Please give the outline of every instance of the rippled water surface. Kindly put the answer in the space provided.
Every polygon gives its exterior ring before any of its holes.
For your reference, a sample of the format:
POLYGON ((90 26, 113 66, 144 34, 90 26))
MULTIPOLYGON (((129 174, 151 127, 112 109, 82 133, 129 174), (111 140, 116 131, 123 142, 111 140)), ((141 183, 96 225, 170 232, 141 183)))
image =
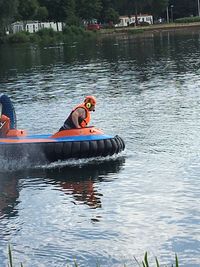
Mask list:
POLYGON ((126 142, 126 150, 120 155, 111 159, 73 160, 42 166, 32 166, 31 162, 24 162, 18 158, 15 162, 7 162, 0 155, 0 261, 5 267, 7 260, 7 245, 11 244, 16 265, 22 262, 27 267, 57 267, 72 266, 74 257, 80 266, 94 267, 97 262, 102 266, 137 266, 134 256, 140 261, 148 250, 150 262, 156 263, 153 256, 157 256, 160 262, 171 266, 177 253, 181 267, 200 267, 200 95, 200 32, 191 30, 186 32, 155 34, 131 38, 114 37, 88 43, 75 43, 71 45, 38 47, 20 46, 0 46, 0 78, 1 92, 9 95, 14 103, 18 120, 18 128, 25 129, 31 134, 52 133, 57 131, 73 106, 81 102, 85 95, 91 94, 96 96, 98 102, 96 112, 92 114, 92 124, 110 134, 119 134, 126 142))

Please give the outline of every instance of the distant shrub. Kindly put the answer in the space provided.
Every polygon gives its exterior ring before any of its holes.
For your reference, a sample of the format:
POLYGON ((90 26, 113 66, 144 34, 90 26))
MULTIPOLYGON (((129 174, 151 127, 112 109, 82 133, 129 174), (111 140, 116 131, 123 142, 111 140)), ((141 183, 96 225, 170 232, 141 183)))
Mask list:
POLYGON ((40 37, 39 36, 35 34, 31 34, 29 38, 31 43, 36 43, 40 41, 40 37))
POLYGON ((147 26, 151 25, 147 22, 143 21, 144 22, 140 22, 139 25, 140 26, 147 26))
POLYGON ((88 38, 95 35, 94 33, 86 31, 85 30, 84 28, 75 26, 66 26, 63 30, 62 32, 58 32, 53 30, 54 29, 49 29, 45 28, 38 31, 34 33, 24 32, 20 32, 1 37, 0 38, 0 44, 5 43, 28 43, 26 42, 45 44, 53 44, 62 42, 66 42, 68 43, 81 40, 83 38, 88 38))
POLYGON ((196 17, 187 17, 176 19, 173 21, 176 23, 187 23, 200 22, 200 17, 198 16, 194 16, 196 17))
POLYGON ((96 36, 94 32, 90 31, 86 31, 83 27, 71 26, 66 26, 63 30, 63 36, 64 42, 76 41, 80 41, 78 40, 85 38, 90 38, 96 36))
POLYGON ((0 44, 2 44, 6 43, 7 39, 4 35, 3 38, 1 35, 0 37, 0 44))
POLYGON ((10 43, 25 43, 30 41, 30 39, 29 34, 28 34, 25 32, 19 32, 17 33, 8 35, 7 37, 7 41, 10 43))
POLYGON ((54 37, 54 36, 56 32, 52 29, 51 29, 43 28, 45 29, 41 29, 35 33, 41 37, 48 36, 54 37))
POLYGON ((79 27, 72 25, 74 26, 66 26, 63 30, 63 34, 66 35, 74 37, 80 36, 81 34, 81 36, 85 34, 85 30, 81 27, 79 27))
POLYGON ((70 26, 66 26, 63 30, 63 34, 66 35, 71 36, 72 34, 72 30, 70 26))
POLYGON ((142 33, 146 30, 142 29, 136 29, 138 28, 134 29, 130 29, 127 31, 129 35, 130 34, 135 34, 142 33))
POLYGON ((33 42, 41 42, 46 44, 47 43, 54 43, 59 42, 63 40, 63 36, 62 32, 57 32, 52 29, 49 29, 46 28, 42 29, 35 33, 30 36, 32 36, 31 39, 33 42))
POLYGON ((84 33, 84 32, 83 28, 75 26, 71 26, 71 29, 74 34, 79 35, 83 35, 84 33))

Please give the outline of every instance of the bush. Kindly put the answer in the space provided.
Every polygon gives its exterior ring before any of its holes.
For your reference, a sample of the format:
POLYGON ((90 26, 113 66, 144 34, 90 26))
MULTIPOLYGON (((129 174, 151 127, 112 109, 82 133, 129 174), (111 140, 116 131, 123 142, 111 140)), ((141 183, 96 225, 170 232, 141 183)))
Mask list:
POLYGON ((67 26, 63 29, 63 33, 67 35, 83 35, 84 33, 84 29, 80 27, 74 26, 75 25, 71 26, 67 26))
POLYGON ((144 22, 139 22, 139 26, 147 26, 151 25, 147 22, 143 21, 144 22))
POLYGON ((54 36, 56 32, 52 29, 48 29, 46 28, 42 29, 35 33, 41 37, 49 36, 54 37, 54 36))
POLYGON ((73 34, 72 31, 72 30, 70 26, 66 26, 63 30, 63 34, 66 35, 71 36, 73 34))
POLYGON ((39 36, 35 34, 31 34, 30 37, 30 42, 35 43, 39 42, 40 41, 40 37, 39 36))
POLYGON ((63 41, 68 43, 69 42, 78 41, 83 38, 87 38, 95 35, 90 32, 83 30, 85 29, 80 27, 74 26, 66 26, 63 31, 64 32, 57 32, 52 29, 48 29, 46 28, 42 29, 37 32, 33 33, 25 32, 19 32, 15 34, 11 34, 0 38, 0 44, 7 43, 23 43, 32 42, 30 43, 53 44, 63 42, 63 41))
POLYGON ((69 42, 70 40, 72 41, 76 41, 80 39, 81 38, 88 38, 94 36, 95 36, 95 34, 91 32, 87 31, 85 31, 85 29, 81 27, 73 26, 66 26, 63 30, 63 35, 64 35, 63 37, 65 42, 69 42))
POLYGON ((34 42, 41 42, 46 44, 47 43, 54 43, 58 42, 63 41, 63 36, 62 32, 57 32, 52 29, 50 29, 44 28, 33 34, 31 34, 31 41, 34 42))
POLYGON ((135 34, 142 33, 146 30, 143 29, 140 29, 136 28, 137 29, 130 29, 127 31, 129 35, 130 34, 135 34))
POLYGON ((198 16, 194 17, 190 17, 180 18, 173 21, 176 23, 189 23, 200 22, 200 17, 198 16))
POLYGON ((7 36, 7 41, 10 43, 25 43, 30 41, 30 37, 29 34, 28 34, 25 32, 17 32, 19 33, 12 34, 7 36))

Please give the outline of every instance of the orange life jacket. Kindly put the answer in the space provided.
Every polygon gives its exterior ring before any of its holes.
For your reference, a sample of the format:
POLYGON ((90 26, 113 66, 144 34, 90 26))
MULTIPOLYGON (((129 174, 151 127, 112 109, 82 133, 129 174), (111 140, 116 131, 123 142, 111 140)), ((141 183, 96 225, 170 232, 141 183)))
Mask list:
POLYGON ((77 108, 81 108, 85 109, 86 113, 86 115, 85 119, 80 118, 79 121, 79 125, 83 128, 84 128, 89 124, 91 117, 90 113, 87 108, 86 108, 84 103, 82 104, 81 104, 75 107, 75 109, 73 110, 74 112, 77 108))
POLYGON ((0 118, 0 137, 5 137, 8 132, 10 129, 10 118, 5 115, 2 114, 0 118))
POLYGON ((89 124, 91 116, 90 117, 90 113, 89 111, 86 107, 84 103, 77 105, 72 111, 64 123, 64 125, 60 128, 60 132, 62 130, 68 129, 72 129, 76 128, 73 122, 72 118, 72 114, 75 110, 79 108, 83 108, 85 111, 86 116, 83 120, 83 118, 79 118, 79 125, 83 128, 84 128, 89 124))

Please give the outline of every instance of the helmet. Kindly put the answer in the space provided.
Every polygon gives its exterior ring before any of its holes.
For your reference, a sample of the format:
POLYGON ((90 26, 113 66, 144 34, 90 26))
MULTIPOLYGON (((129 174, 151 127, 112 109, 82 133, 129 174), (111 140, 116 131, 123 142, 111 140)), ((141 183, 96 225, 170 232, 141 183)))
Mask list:
POLYGON ((86 107, 90 112, 91 110, 95 111, 96 100, 94 96, 86 96, 84 102, 86 107))
POLYGON ((94 96, 86 96, 84 102, 85 103, 91 103, 91 105, 95 106, 96 104, 96 100, 94 96))

